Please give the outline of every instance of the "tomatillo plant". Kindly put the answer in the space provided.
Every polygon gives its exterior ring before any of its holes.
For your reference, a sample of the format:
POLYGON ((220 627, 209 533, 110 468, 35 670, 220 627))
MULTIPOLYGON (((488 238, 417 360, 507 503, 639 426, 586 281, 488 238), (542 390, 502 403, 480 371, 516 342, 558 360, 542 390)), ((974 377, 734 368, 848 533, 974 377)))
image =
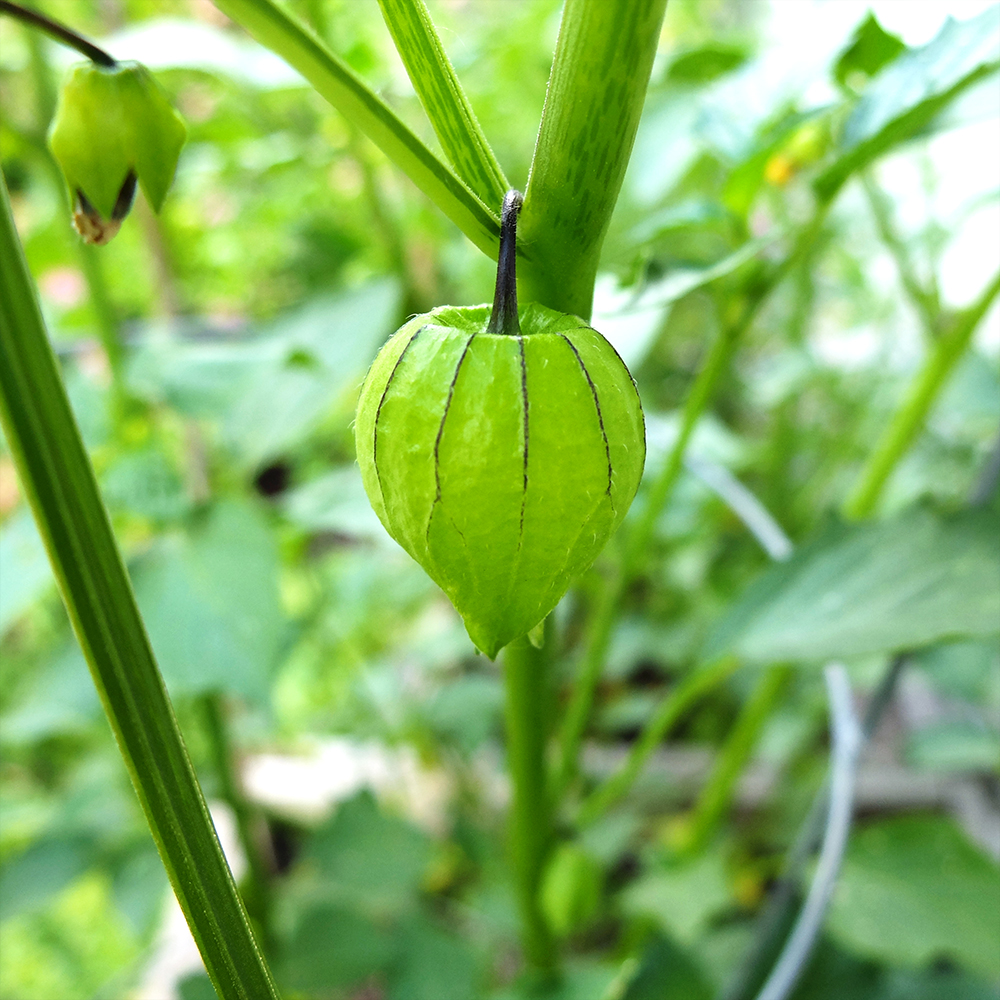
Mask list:
POLYGON ((518 311, 515 276, 516 219, 522 196, 511 190, 504 203, 494 306, 441 307, 407 322, 381 350, 362 387, 356 424, 357 453, 368 498, 388 531, 445 591, 463 618, 471 639, 490 657, 541 622, 561 598, 574 577, 589 567, 624 517, 638 489, 646 453, 642 406, 628 370, 611 345, 581 319, 532 302, 518 311))

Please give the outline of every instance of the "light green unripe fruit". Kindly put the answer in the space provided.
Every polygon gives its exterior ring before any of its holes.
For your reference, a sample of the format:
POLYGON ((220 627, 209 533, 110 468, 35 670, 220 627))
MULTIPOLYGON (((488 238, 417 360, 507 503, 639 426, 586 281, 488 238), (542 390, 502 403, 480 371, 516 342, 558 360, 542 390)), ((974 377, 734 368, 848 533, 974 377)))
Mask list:
POLYGON ((388 532, 419 563, 452 600, 475 644, 492 659, 505 644, 529 632, 553 609, 575 576, 589 567, 625 515, 639 486, 645 455, 644 423, 637 392, 628 370, 608 341, 578 318, 531 303, 520 312, 518 332, 510 334, 488 330, 495 306, 443 307, 408 321, 382 349, 363 384, 355 428, 358 459, 369 500, 388 532))

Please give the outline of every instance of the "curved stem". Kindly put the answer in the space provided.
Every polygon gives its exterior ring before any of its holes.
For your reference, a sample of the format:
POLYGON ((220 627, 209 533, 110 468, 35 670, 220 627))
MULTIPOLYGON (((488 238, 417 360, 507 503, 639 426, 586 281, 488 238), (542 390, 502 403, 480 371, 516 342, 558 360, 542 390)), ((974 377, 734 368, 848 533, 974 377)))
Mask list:
POLYGON ((523 203, 523 197, 519 191, 512 189, 505 194, 502 207, 500 243, 494 301, 487 332, 494 334, 516 335, 520 333, 517 302, 516 271, 516 235, 517 217, 523 203))
POLYGON ((108 53, 64 25, 34 10, 27 9, 8 0, 0 0, 0 14, 5 14, 43 32, 63 44, 76 50, 98 65, 108 68, 115 68, 118 62, 108 53))

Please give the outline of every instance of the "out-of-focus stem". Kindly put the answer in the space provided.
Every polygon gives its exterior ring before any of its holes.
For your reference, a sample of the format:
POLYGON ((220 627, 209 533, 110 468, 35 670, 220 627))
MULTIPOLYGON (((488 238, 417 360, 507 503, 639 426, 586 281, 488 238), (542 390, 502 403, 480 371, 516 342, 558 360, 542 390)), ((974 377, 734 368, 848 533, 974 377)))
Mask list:
POLYGON ((873 512, 891 474, 923 426, 947 379, 971 342, 976 329, 1000 291, 1000 272, 992 280, 975 303, 957 315, 950 328, 937 339, 910 387, 908 393, 866 462, 857 485, 844 503, 843 514, 849 520, 861 520, 873 512))

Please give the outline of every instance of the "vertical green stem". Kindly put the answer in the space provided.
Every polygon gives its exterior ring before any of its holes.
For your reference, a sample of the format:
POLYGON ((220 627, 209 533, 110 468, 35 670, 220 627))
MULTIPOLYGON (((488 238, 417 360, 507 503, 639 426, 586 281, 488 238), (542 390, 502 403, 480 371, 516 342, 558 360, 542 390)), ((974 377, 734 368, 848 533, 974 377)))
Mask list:
POLYGON ((278 997, 266 963, 256 943, 187 754, 134 597, 44 326, 33 284, 14 225, 6 185, 0 177, 0 397, 0 419, 23 488, 43 538, 63 600, 172 885, 217 992, 223 1000, 263 1000, 278 997))
POLYGON ((874 510, 890 475, 921 429, 946 380, 969 345, 976 329, 1000 291, 1000 274, 997 274, 972 306, 958 314, 951 326, 934 344, 902 403, 866 462, 857 485, 845 502, 843 512, 846 519, 857 520, 865 518, 874 510))
POLYGON ((566 0, 526 192, 520 235, 524 255, 521 275, 523 298, 589 320, 600 251, 625 172, 636 133, 667 0, 566 0))
POLYGON ((508 766, 513 786, 513 799, 510 814, 510 844, 522 921, 523 946, 529 967, 538 976, 550 975, 555 971, 556 957, 554 943, 540 907, 539 891, 545 864, 553 842, 550 798, 546 784, 545 752, 548 730, 546 706, 548 697, 548 641, 542 649, 535 648, 525 636, 509 644, 504 650, 505 700, 508 766))

